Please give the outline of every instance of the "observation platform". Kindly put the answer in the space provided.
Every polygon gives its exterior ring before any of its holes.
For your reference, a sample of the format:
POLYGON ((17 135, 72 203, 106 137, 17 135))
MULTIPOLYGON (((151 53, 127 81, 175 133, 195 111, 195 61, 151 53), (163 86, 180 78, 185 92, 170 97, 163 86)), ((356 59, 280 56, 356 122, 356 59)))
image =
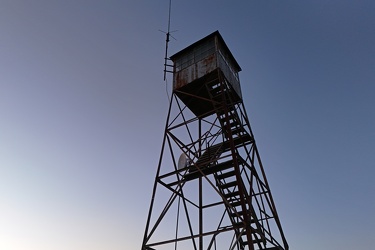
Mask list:
POLYGON ((218 31, 216 31, 211 34, 182 50, 171 57, 173 64, 173 90, 185 105, 198 117, 206 116, 214 113, 218 104, 224 102, 225 105, 236 103, 242 100, 242 97, 238 73, 241 69, 218 31))

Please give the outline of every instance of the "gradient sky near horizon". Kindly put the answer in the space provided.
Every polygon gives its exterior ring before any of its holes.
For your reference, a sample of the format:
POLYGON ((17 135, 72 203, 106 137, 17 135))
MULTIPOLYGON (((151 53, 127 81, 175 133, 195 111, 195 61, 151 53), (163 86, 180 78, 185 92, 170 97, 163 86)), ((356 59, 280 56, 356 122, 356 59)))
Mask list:
MULTIPOLYGON (((168 105, 167 91, 172 87, 163 81, 163 64, 165 35, 158 30, 167 30, 169 0, 90 0, 1 0, 0 9, 0 250, 115 250, 140 249, 163 135, 168 105)), ((176 30, 170 43, 170 55, 218 29, 242 69, 240 77, 244 101, 290 249, 372 249, 375 243, 375 2, 371 0, 319 0, 309 1, 275 0, 253 1, 196 0, 190 1, 173 0, 171 30, 176 30)))

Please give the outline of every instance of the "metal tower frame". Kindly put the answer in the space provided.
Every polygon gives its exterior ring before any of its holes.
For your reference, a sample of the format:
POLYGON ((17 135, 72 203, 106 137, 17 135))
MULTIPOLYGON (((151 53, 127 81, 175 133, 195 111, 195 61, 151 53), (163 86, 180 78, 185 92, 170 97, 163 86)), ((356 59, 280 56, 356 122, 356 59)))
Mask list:
MULTIPOLYGON (((276 250, 288 250, 289 248, 284 235, 265 173, 240 93, 224 71, 219 67, 208 74, 182 87, 175 87, 172 93, 163 140, 142 246, 141 250, 166 250, 170 249, 191 250, 222 250, 226 249, 251 250, 261 249, 276 250)), ((216 32, 207 37, 215 37, 216 45, 223 42, 220 33, 216 32)), ((216 49, 214 53, 220 53, 216 49)))

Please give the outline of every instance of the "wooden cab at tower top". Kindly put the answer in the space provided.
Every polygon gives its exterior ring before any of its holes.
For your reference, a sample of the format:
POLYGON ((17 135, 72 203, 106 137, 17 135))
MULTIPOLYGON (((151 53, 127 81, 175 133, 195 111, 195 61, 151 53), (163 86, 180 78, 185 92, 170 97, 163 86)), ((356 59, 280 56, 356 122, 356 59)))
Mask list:
POLYGON ((218 31, 216 31, 211 34, 173 55, 171 59, 173 62, 173 91, 196 116, 205 116, 214 113, 220 92, 217 87, 221 84, 224 84, 227 97, 231 102, 238 102, 242 100, 239 78, 238 73, 241 69, 218 31))

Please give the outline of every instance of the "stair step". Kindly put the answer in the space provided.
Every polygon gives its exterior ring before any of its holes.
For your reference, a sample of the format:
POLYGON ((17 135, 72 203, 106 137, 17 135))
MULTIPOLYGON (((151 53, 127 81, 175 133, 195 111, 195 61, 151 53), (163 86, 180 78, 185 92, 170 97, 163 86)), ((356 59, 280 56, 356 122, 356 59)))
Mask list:
MULTIPOLYGON (((229 213, 229 216, 233 218, 239 218, 239 216, 243 216, 244 212, 243 214, 243 211, 238 211, 237 213, 233 212, 229 213)), ((252 218, 250 220, 250 224, 252 224, 256 223, 256 220, 252 218)), ((243 222, 236 223, 238 224, 238 226, 243 227, 243 222)), ((248 214, 249 216, 249 213, 248 214)))
POLYGON ((235 175, 235 171, 234 170, 229 172, 223 173, 221 174, 216 176, 217 179, 221 180, 235 175))
POLYGON ((243 228, 244 227, 244 223, 241 221, 239 222, 234 222, 233 225, 234 228, 243 228))
POLYGON ((229 204, 233 207, 241 206, 242 202, 241 204, 241 200, 236 201, 232 202, 229 204))
POLYGON ((241 127, 237 127, 231 130, 232 135, 239 134, 242 132, 244 132, 244 129, 241 127))
POLYGON ((238 185, 237 181, 231 181, 233 182, 224 183, 219 185, 221 189, 225 189, 236 186, 238 185))
POLYGON ((221 118, 225 118, 226 114, 229 117, 238 117, 238 115, 234 107, 235 106, 230 106, 232 107, 226 107, 227 109, 225 110, 221 110, 217 112, 217 115, 221 118))
MULTIPOLYGON (((238 215, 241 216, 245 215, 244 214, 244 212, 242 211, 237 211, 236 213, 234 212, 230 213, 230 216, 233 217, 238 217, 238 215)), ((247 211, 248 213, 247 214, 249 215, 249 211, 247 211)))
MULTIPOLYGON (((221 109, 216 112, 218 118, 221 120, 225 119, 225 116, 228 115, 228 117, 234 117, 238 117, 236 112, 234 108, 234 106, 226 106, 225 109, 221 109)), ((231 119, 233 118, 229 118, 231 119)))
POLYGON ((239 191, 235 191, 233 192, 232 192, 225 194, 224 195, 225 198, 231 198, 239 195, 240 194, 239 191))
MULTIPOLYGON (((239 145, 244 144, 246 145, 253 141, 251 136, 247 133, 242 135, 241 135, 235 138, 233 138, 233 142, 235 147, 239 145)), ((224 152, 230 149, 230 144, 229 140, 228 140, 223 143, 223 149, 222 147, 223 152, 224 152)))
MULTIPOLYGON (((233 223, 233 226, 237 228, 243 228, 244 226, 244 225, 243 221, 241 221, 233 223)), ((255 223, 255 221, 253 218, 251 221, 251 224, 255 223)))
MULTIPOLYGON (((229 122, 229 126, 232 128, 238 126, 239 124, 240 123, 236 120, 230 120, 229 122)), ((228 125, 227 124, 227 122, 224 122, 224 126, 228 125)))
MULTIPOLYGON (((232 217, 237 218, 238 216, 242 216, 244 215, 243 211, 238 211, 237 213, 233 212, 232 211, 229 215, 232 217)), ((251 219, 250 222, 250 224, 252 224, 256 222, 254 219, 251 219)), ((250 216, 250 213, 247 214, 250 216)))
POLYGON ((233 117, 228 117, 228 120, 224 117, 220 119, 222 125, 225 126, 229 125, 231 127, 238 126, 239 124, 239 123, 238 119, 236 119, 233 117))
MULTIPOLYGON (((265 241, 261 239, 252 239, 252 243, 255 244, 261 243, 265 241)), ((247 238, 245 241, 243 238, 243 244, 248 245, 248 243, 247 238)))
POLYGON ((233 160, 229 160, 229 161, 222 162, 217 164, 215 167, 217 171, 222 171, 227 169, 231 167, 233 167, 233 160))
POLYGON ((229 109, 229 106, 227 110, 221 110, 217 112, 217 114, 219 118, 219 119, 224 120, 225 120, 225 118, 227 115, 229 119, 232 119, 233 117, 237 117, 236 113, 232 111, 234 110, 233 109, 229 109))

